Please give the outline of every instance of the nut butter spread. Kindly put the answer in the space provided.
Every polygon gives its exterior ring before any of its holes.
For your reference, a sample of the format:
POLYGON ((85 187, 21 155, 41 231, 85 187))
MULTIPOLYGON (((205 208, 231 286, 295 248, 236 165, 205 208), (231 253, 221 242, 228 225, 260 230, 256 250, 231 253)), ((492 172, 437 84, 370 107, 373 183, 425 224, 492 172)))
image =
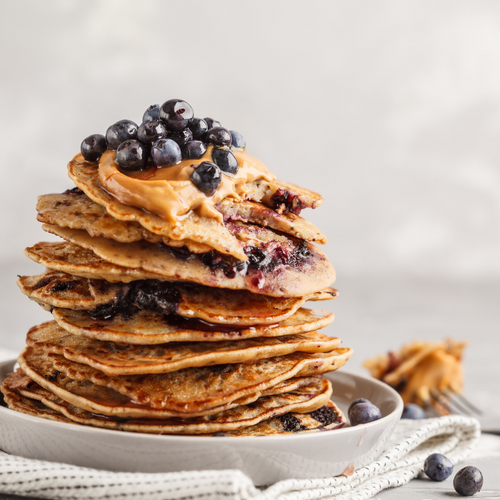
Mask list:
POLYGON ((185 159, 173 166, 160 168, 153 165, 145 170, 132 172, 122 173, 119 169, 115 159, 116 152, 108 149, 102 156, 99 162, 99 178, 103 187, 122 203, 147 210, 160 216, 171 222, 175 222, 192 211, 196 211, 200 216, 214 218, 222 222, 222 215, 214 206, 226 198, 233 198, 238 201, 243 199, 248 190, 247 183, 259 180, 273 181, 275 177, 261 161, 244 150, 234 149, 232 151, 239 163, 239 168, 236 174, 222 173, 222 182, 212 197, 208 197, 196 187, 189 178, 196 166, 205 161, 212 161, 212 152, 213 146, 209 146, 205 154, 200 159, 185 159))

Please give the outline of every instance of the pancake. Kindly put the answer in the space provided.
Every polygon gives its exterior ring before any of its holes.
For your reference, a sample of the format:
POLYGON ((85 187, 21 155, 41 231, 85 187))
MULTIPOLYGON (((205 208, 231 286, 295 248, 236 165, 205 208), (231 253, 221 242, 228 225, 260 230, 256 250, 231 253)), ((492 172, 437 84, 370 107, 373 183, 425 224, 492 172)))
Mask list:
POLYGON ((342 340, 315 332, 275 338, 263 338, 214 342, 189 342, 154 345, 126 345, 90 339, 68 333, 53 321, 31 328, 26 340, 28 346, 64 356, 68 360, 88 365, 111 376, 122 375, 164 373, 191 367, 198 367, 248 362, 298 352, 314 353, 331 351, 339 345, 342 340))
POLYGON ((124 309, 130 301, 137 303, 137 294, 143 294, 148 289, 155 298, 155 306, 166 312, 173 312, 186 318, 198 318, 212 323, 236 325, 275 324, 284 320, 293 314, 307 301, 331 300, 337 297, 337 290, 330 288, 298 298, 278 298, 253 294, 247 291, 234 291, 210 288, 199 285, 186 285, 179 283, 169 283, 154 281, 136 281, 131 285, 123 283, 109 283, 104 280, 91 280, 57 271, 48 271, 40 275, 19 277, 17 283, 22 292, 47 310, 51 310, 53 307, 78 310, 93 310, 99 307, 124 309), (158 294, 158 287, 166 292, 158 294))
MULTIPOLYGON (((223 253, 231 255, 241 260, 246 260, 242 245, 227 229, 224 225, 215 219, 199 216, 196 212, 192 212, 181 221, 172 223, 156 215, 141 209, 123 204, 102 188, 98 176, 98 170, 96 164, 85 161, 80 153, 68 165, 68 174, 75 184, 90 198, 98 204, 104 206, 109 214, 115 219, 137 222, 150 231, 172 239, 193 241, 207 245, 223 253)), ((298 215, 302 208, 315 208, 322 203, 322 197, 315 193, 291 184, 278 181, 266 181, 262 180, 251 183, 247 186, 247 198, 253 201, 260 201, 274 209, 279 213, 292 212, 298 215)))
POLYGON ((99 340, 123 343, 152 345, 173 342, 213 341, 246 339, 258 337, 276 337, 313 331, 324 327, 333 322, 334 318, 333 314, 326 311, 302 308, 279 324, 269 325, 258 325, 246 327, 237 327, 226 325, 209 324, 203 321, 195 319, 188 319, 175 315, 167 315, 153 311, 141 310, 135 311, 125 315, 117 315, 109 319, 100 319, 92 316, 89 312, 54 308, 52 312, 54 318, 62 328, 73 334, 99 340))
POLYGON ((218 288, 226 288, 240 290, 248 290, 254 293, 280 297, 300 297, 323 289, 331 285, 335 279, 335 272, 324 253, 309 243, 297 243, 286 250, 281 244, 275 248, 276 255, 266 254, 258 254, 257 259, 264 259, 252 264, 253 260, 247 265, 240 261, 226 261, 215 254, 179 254, 172 248, 161 244, 154 244, 146 242, 122 243, 100 237, 93 238, 85 231, 44 224, 41 228, 72 243, 91 251, 104 260, 114 265, 160 275, 166 280, 181 280, 218 288))
POLYGON ((19 384, 16 378, 27 378, 20 372, 8 376, 1 388, 9 405, 13 409, 36 416, 69 423, 74 422, 81 424, 132 432, 168 434, 210 434, 223 432, 227 435, 232 432, 241 431, 233 435, 264 435, 294 432, 295 419, 302 423, 297 432, 334 429, 340 425, 343 417, 333 403, 328 400, 331 390, 328 382, 324 380, 320 390, 304 388, 284 395, 263 397, 250 406, 240 406, 217 415, 185 419, 173 418, 159 420, 142 418, 130 419, 100 415, 80 408, 71 404, 32 381, 27 384, 19 384), (324 426, 324 407, 332 409, 332 413, 338 417, 329 424, 324 426), (251 428, 263 421, 267 421, 268 425, 257 428, 255 433, 251 428), (298 414, 304 410, 313 412, 308 415, 298 414), (309 416, 316 415, 319 420, 309 416))
POLYGON ((91 408, 88 403, 71 399, 69 394, 82 395, 82 391, 89 391, 82 396, 87 399, 104 403, 114 400, 112 405, 107 404, 105 408, 92 406, 93 410, 99 413, 124 416, 128 417, 150 415, 150 410, 165 416, 175 414, 199 414, 248 397, 257 399, 262 393, 283 382, 298 377, 309 377, 335 370, 343 366, 353 352, 349 349, 336 349, 329 353, 296 353, 249 363, 242 363, 199 368, 188 368, 183 370, 161 374, 118 376, 111 377, 89 366, 70 361, 60 355, 50 354, 27 347, 19 357, 18 362, 25 373, 42 386, 71 403, 85 409, 91 408), (115 395, 121 395, 122 401, 115 395))
MULTIPOLYGON (((203 253, 214 249, 205 244, 187 240, 177 240, 151 232, 135 221, 124 221, 111 217, 104 207, 94 202, 79 189, 75 188, 60 194, 43 195, 38 197, 37 209, 38 213, 37 218, 40 222, 58 226, 85 230, 93 237, 101 236, 121 242, 127 243, 144 240, 154 243, 162 242, 169 246, 179 247, 186 246, 192 253, 203 253)), ((283 232, 304 240, 326 243, 326 238, 314 225, 301 217, 293 214, 280 214, 262 204, 251 202, 244 202, 236 203, 232 200, 226 199, 217 206, 223 215, 225 226, 236 238, 240 239, 237 232, 232 231, 231 223, 235 221, 256 224, 283 232)))

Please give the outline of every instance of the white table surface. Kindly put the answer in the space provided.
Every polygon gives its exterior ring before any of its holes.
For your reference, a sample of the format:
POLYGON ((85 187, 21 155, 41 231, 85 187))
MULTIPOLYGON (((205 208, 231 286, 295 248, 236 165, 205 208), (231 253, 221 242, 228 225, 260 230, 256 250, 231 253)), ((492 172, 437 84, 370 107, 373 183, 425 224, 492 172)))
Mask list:
MULTIPOLYGON (((335 323, 323 331, 328 334, 341 337, 346 345, 353 347, 355 352, 346 368, 353 372, 366 374, 361 364, 367 357, 385 352, 417 338, 435 340, 449 337, 470 340, 464 359, 466 394, 471 400, 496 410, 500 410, 500 363, 498 359, 500 348, 498 301, 500 297, 500 285, 494 282, 431 283, 409 277, 381 277, 340 277, 335 285, 341 292, 338 300, 320 305, 335 312, 335 323)), ((23 296, 14 285, 15 274, 33 274, 42 270, 28 262, 20 261, 3 269, 4 282, 0 292, 4 328, 0 332, 0 355, 20 350, 24 344, 24 336, 29 327, 51 317, 23 296)), ((478 449, 465 465, 475 465, 484 473, 484 488, 473 498, 500 499, 500 435, 483 434, 478 449)), ((458 498, 453 489, 452 479, 439 483, 428 480, 415 480, 400 489, 383 491, 377 498, 388 500, 405 497, 409 500, 426 500, 458 498)), ((16 497, 0 494, 0 500, 16 497)))

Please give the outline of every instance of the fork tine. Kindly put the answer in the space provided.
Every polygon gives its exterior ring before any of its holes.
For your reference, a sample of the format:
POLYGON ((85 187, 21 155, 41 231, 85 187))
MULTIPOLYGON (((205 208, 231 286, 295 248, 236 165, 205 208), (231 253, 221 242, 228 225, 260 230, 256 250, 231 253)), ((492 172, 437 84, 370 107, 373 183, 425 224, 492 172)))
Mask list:
POLYGON ((459 404, 463 407, 468 409, 470 413, 474 416, 483 416, 483 411, 478 408, 462 395, 456 392, 451 390, 447 390, 446 393, 456 400, 457 404, 459 404))
POLYGON ((440 416, 448 415, 452 412, 449 406, 448 401, 444 398, 442 394, 435 390, 430 390, 431 401, 431 405, 436 413, 440 416))
POLYGON ((455 414, 476 417, 481 415, 481 411, 469 402, 463 397, 452 391, 447 390, 443 392, 439 392, 433 389, 430 393, 435 410, 441 415, 455 414))

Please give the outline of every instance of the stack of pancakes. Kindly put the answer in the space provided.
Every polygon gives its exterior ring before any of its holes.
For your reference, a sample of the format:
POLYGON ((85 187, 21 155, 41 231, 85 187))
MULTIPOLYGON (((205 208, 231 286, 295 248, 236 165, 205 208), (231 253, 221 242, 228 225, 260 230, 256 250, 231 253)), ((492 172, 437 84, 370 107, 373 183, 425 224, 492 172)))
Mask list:
POLYGON ((23 293, 52 313, 54 320, 32 328, 27 334, 27 346, 19 358, 20 369, 8 376, 1 387, 7 405, 14 410, 48 419, 128 431, 165 434, 246 435, 265 435, 333 429, 344 425, 345 417, 330 399, 333 387, 322 375, 345 365, 353 350, 339 347, 340 339, 316 332, 334 321, 331 312, 303 308, 304 302, 335 299, 336 291, 330 287, 336 276, 327 258, 312 242, 325 243, 325 238, 316 227, 298 215, 302 208, 314 208, 322 202, 320 195, 280 181, 259 181, 247 186, 246 200, 225 199, 215 207, 223 214, 222 222, 192 212, 176 225, 150 212, 123 204, 100 186, 97 163, 87 162, 79 154, 69 163, 69 175, 77 187, 60 194, 40 196, 37 207, 39 220, 46 231, 62 238, 63 242, 39 243, 25 250, 28 257, 48 268, 41 276, 20 276, 18 283, 23 293))

